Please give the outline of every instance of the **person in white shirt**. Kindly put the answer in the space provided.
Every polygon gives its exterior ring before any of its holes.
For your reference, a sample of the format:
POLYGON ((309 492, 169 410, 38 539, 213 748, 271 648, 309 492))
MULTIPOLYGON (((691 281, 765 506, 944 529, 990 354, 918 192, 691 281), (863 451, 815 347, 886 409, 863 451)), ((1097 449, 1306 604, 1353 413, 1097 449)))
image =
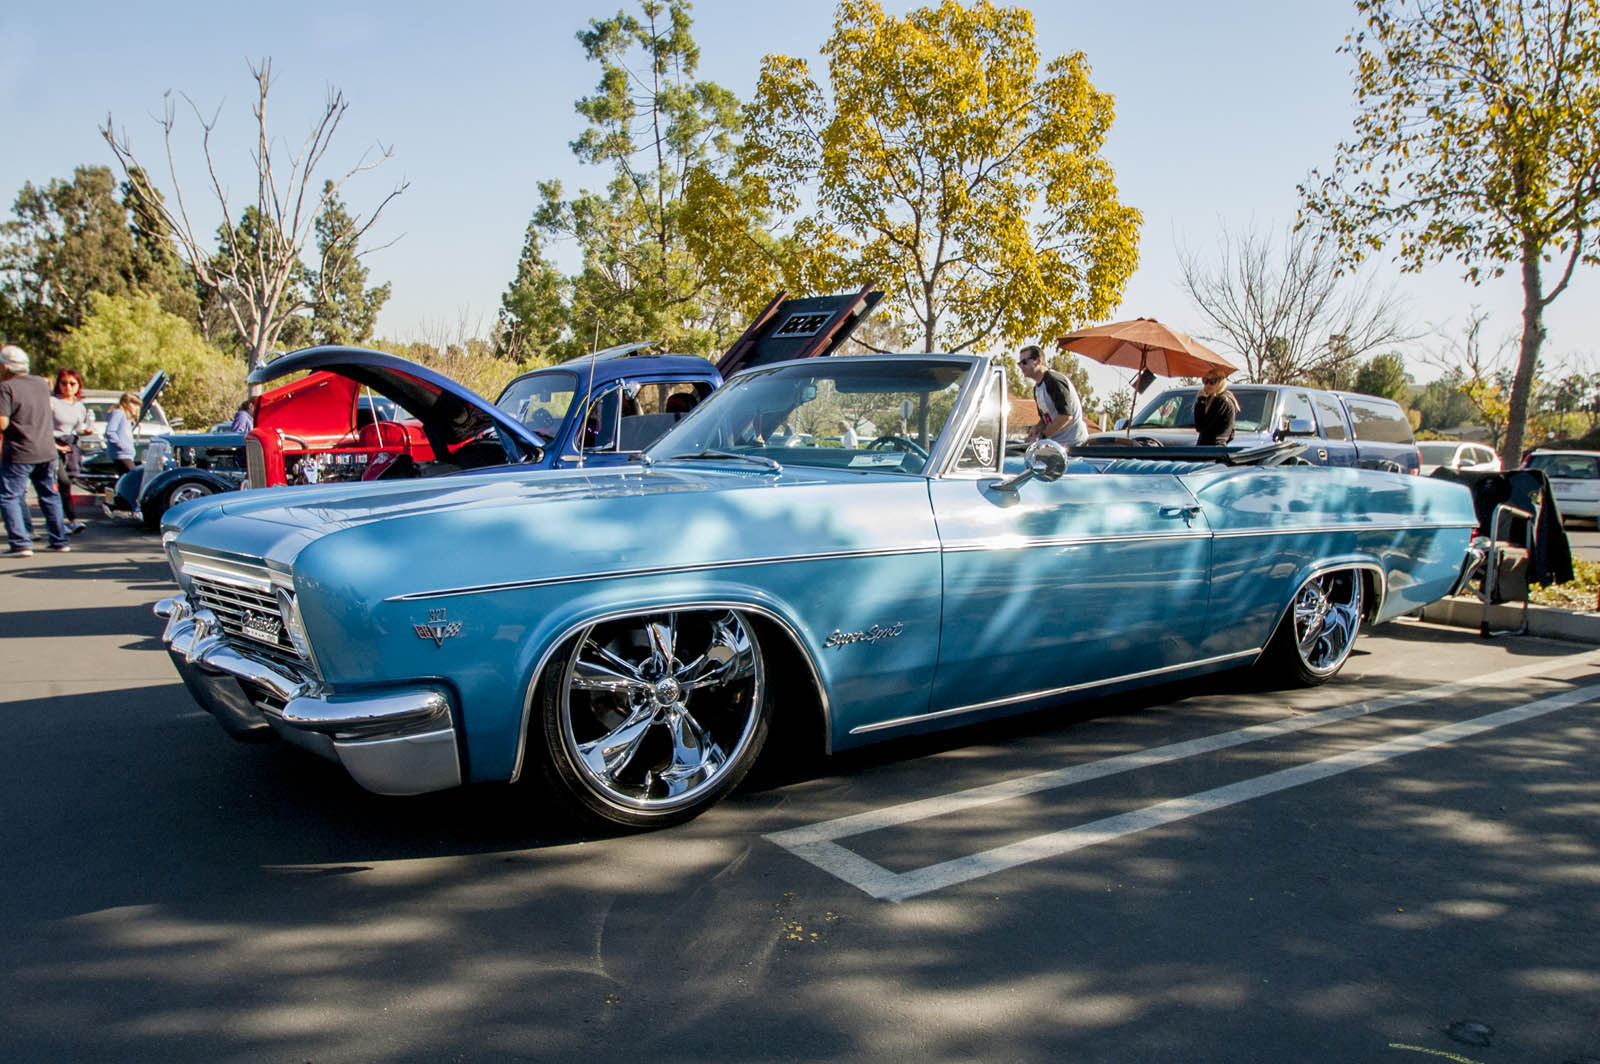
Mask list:
POLYGON ((1029 433, 1029 439, 1051 439, 1069 449, 1084 443, 1089 433, 1081 401, 1070 379, 1058 371, 1048 368, 1040 348, 1031 345, 1019 351, 1018 366, 1024 376, 1034 383, 1034 395, 1040 421, 1029 433))

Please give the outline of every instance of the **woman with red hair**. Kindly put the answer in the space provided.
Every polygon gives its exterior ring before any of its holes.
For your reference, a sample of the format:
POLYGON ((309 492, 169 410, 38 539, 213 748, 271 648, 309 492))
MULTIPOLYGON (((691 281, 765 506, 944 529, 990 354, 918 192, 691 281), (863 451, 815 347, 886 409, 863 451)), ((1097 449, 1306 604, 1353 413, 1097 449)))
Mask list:
POLYGON ((80 437, 92 432, 92 420, 82 400, 83 387, 82 378, 75 370, 62 368, 56 372, 51 399, 55 446, 61 457, 57 463, 57 477, 62 508, 69 534, 81 532, 86 526, 82 520, 77 519, 72 499, 71 477, 81 472, 80 437))

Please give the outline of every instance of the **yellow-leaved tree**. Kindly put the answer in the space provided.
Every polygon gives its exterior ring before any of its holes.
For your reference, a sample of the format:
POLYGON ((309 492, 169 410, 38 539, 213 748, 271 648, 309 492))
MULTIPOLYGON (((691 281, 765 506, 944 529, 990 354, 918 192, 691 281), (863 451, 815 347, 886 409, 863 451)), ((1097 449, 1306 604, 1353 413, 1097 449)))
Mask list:
POLYGON ((1513 464, 1521 452, 1539 355, 1546 333, 1543 310, 1566 289, 1577 265, 1600 263, 1593 230, 1600 219, 1600 0, 1357 0, 1356 9, 1365 26, 1347 38, 1343 50, 1353 58, 1356 104, 1353 137, 1340 145, 1330 174, 1314 173, 1301 189, 1305 213, 1328 223, 1347 262, 1387 250, 1409 271, 1446 258, 1457 260, 1471 283, 1518 268, 1523 294, 1521 345, 1509 395, 1503 455, 1513 464), (1543 274, 1554 263, 1553 283, 1543 274))
POLYGON ((817 84, 803 59, 767 55, 754 98, 747 110, 741 162, 764 204, 794 219, 793 238, 830 253, 822 275, 836 289, 872 282, 884 287, 890 312, 915 325, 922 351, 958 351, 995 342, 1034 342, 1108 315, 1136 266, 1141 213, 1119 202, 1113 170, 1101 153, 1114 113, 1112 97, 1095 89, 1082 52, 1041 61, 1030 12, 980 1, 967 7, 952 0, 892 17, 874 0, 843 0, 823 53, 828 63, 828 85, 817 84))

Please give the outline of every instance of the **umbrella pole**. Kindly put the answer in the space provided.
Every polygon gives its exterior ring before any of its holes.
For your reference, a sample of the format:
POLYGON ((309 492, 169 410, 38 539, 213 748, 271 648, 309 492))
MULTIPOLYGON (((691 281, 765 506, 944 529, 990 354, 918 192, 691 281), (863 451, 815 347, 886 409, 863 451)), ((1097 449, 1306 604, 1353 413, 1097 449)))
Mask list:
POLYGON ((1143 376, 1147 366, 1148 348, 1141 349, 1141 361, 1139 369, 1135 374, 1131 386, 1132 390, 1130 398, 1130 410, 1125 428, 1125 438, 1131 441, 1131 431, 1139 389, 1139 383, 1143 376))

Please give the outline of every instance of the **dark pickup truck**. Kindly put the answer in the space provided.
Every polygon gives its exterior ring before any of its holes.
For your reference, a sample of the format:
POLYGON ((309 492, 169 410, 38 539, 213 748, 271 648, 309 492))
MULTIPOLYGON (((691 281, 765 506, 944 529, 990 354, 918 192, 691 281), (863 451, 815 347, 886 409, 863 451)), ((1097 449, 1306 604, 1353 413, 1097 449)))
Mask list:
MULTIPOLYGON (((1414 474, 1420 470, 1420 456, 1408 418, 1398 404, 1383 397, 1278 384, 1244 384, 1229 389, 1239 402, 1233 447, 1255 447, 1285 439, 1307 444, 1301 458, 1318 465, 1394 468, 1414 474)), ((1159 392, 1138 411, 1130 426, 1119 421, 1117 431, 1091 435, 1089 443, 1134 441, 1150 445, 1191 445, 1195 443, 1194 405, 1198 387, 1177 387, 1159 392)))

